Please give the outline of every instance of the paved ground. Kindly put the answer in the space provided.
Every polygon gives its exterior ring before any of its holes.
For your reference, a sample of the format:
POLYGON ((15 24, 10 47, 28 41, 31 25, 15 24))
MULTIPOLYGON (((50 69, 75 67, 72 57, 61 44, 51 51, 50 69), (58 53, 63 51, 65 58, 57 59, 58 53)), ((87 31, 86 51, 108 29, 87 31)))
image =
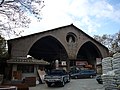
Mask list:
POLYGON ((35 87, 30 87, 29 90, 105 90, 102 84, 98 84, 96 80, 94 79, 72 79, 70 83, 68 83, 63 87, 47 87, 47 85, 45 84, 40 84, 35 87))

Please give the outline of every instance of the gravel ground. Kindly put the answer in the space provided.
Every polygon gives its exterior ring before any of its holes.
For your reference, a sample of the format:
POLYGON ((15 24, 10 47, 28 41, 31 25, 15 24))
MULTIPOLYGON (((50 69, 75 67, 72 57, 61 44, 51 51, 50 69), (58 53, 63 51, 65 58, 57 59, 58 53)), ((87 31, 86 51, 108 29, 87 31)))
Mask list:
POLYGON ((47 87, 47 85, 45 84, 41 84, 35 86, 37 87, 30 87, 29 90, 105 90, 102 84, 98 84, 96 80, 94 79, 71 79, 70 83, 68 83, 63 87, 57 87, 59 86, 51 87, 47 87))

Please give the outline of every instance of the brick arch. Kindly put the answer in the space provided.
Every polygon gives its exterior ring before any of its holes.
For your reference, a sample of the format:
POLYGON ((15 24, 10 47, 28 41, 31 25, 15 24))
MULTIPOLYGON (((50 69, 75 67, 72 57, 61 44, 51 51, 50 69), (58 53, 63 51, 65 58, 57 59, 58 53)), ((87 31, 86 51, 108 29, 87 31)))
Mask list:
POLYGON ((79 49, 77 53, 76 59, 82 61, 83 61, 83 60, 88 62, 90 64, 95 65, 96 61, 96 58, 102 58, 102 54, 99 49, 95 44, 90 41, 88 41, 83 44, 82 45, 79 49))
POLYGON ((32 56, 37 59, 43 59, 51 61, 56 60, 66 60, 68 58, 67 53, 64 47, 60 41, 54 37, 50 35, 46 36, 40 38, 35 41, 29 49, 28 54, 32 56))

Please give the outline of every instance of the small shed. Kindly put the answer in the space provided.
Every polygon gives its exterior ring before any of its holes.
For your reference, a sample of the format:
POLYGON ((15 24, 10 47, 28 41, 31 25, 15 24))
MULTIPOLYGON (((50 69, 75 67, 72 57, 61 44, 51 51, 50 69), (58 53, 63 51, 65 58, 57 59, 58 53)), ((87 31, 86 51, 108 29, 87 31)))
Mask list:
POLYGON ((7 63, 11 65, 12 65, 12 73, 11 77, 12 75, 12 80, 22 80, 26 78, 27 77, 36 77, 34 78, 39 79, 40 78, 38 74, 38 69, 39 71, 40 67, 43 67, 50 64, 49 62, 42 60, 44 59, 39 60, 32 58, 20 58, 16 57, 18 58, 13 58, 9 60, 7 60, 7 63))

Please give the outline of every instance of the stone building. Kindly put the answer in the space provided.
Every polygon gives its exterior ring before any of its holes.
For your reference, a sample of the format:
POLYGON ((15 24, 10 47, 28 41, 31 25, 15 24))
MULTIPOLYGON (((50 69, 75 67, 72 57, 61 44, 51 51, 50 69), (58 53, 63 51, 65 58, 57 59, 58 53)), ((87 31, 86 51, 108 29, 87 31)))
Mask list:
MULTIPOLYGON (((109 51, 108 50, 106 47, 91 37, 78 28, 72 24, 69 25, 60 27, 42 32, 29 35, 14 39, 8 40, 8 47, 10 58, 11 59, 20 58, 24 58, 28 55, 32 56, 35 59, 40 60, 42 59, 50 63, 51 67, 49 65, 49 68, 54 67, 55 61, 58 60, 59 62, 59 66, 67 68, 67 70, 69 70, 71 66, 78 66, 83 68, 83 66, 86 67, 96 69, 96 64, 97 66, 98 61, 101 62, 101 59, 108 56, 109 51)), ((10 64, 12 64, 11 62, 10 64)), ((18 63, 17 64, 18 66, 18 63)))

